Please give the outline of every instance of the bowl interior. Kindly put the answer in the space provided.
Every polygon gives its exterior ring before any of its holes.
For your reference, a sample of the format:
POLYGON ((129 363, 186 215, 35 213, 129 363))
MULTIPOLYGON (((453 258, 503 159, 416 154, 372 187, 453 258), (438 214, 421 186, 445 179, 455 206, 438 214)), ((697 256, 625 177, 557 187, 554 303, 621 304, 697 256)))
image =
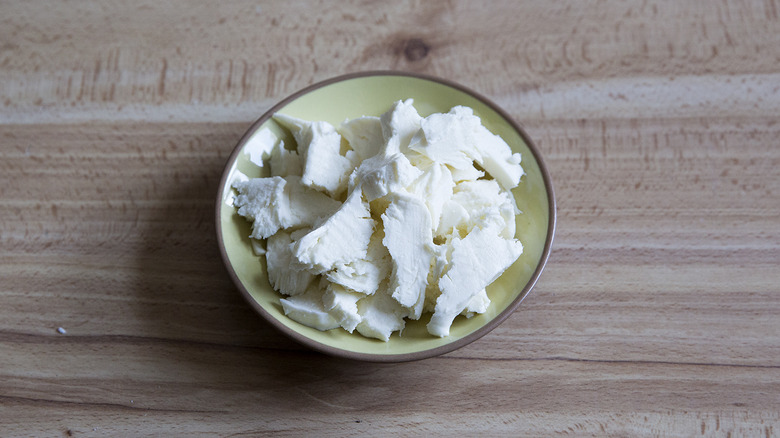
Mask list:
POLYGON ((530 145, 521 129, 490 104, 456 85, 436 81, 430 78, 385 73, 354 76, 313 86, 280 103, 254 124, 241 141, 228 161, 221 183, 217 211, 217 224, 220 248, 231 276, 250 304, 279 329, 308 346, 327 353, 359 359, 390 361, 418 359, 453 350, 487 333, 512 312, 535 282, 547 257, 554 227, 554 211, 549 180, 534 147, 530 145), (470 106, 488 129, 502 137, 514 151, 522 153, 522 165, 526 173, 513 194, 522 213, 516 217, 518 238, 524 246, 524 254, 486 290, 492 302, 487 312, 470 318, 458 317, 452 326, 450 336, 443 338, 430 336, 425 327, 429 318, 425 316, 419 321, 409 321, 401 335, 395 333, 387 343, 338 329, 324 332, 304 326, 286 317, 279 302, 281 295, 272 289, 266 275, 264 258, 254 254, 249 239, 250 225, 230 204, 234 195, 230 185, 238 171, 250 177, 265 176, 262 169, 251 163, 245 149, 253 135, 287 135, 269 116, 277 112, 309 120, 325 120, 337 126, 346 119, 367 115, 381 115, 396 100, 414 98, 414 106, 423 117, 435 112, 446 112, 456 105, 470 106))

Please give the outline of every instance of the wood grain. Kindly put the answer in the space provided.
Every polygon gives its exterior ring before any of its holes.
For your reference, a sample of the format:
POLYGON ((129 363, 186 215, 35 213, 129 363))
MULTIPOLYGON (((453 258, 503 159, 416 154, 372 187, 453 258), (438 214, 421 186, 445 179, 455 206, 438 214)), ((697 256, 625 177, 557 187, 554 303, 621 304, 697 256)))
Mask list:
POLYGON ((86 2, 1 1, 0 13, 0 436, 316 435, 339 436, 389 435, 774 436, 780 434, 780 294, 780 4, 774 1, 338 2, 86 2), (549 263, 535 290, 502 326, 471 345, 439 358, 404 364, 364 364, 317 355, 281 336, 252 312, 229 281, 216 249, 213 213, 217 182, 228 155, 248 125, 279 99, 311 83, 344 73, 374 69, 417 71, 452 79, 487 95, 518 119, 536 141, 552 174, 559 207, 558 231, 549 263))

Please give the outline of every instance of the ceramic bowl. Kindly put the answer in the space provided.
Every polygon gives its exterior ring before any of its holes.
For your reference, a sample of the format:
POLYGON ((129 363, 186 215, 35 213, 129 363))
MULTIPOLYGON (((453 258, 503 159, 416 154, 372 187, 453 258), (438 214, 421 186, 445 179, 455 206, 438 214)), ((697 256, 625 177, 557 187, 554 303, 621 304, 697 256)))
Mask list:
POLYGON ((228 160, 220 182, 216 210, 216 226, 219 248, 228 272, 241 294, 260 315, 283 333, 313 349, 327 354, 354 359, 379 362, 396 362, 422 359, 453 351, 481 337, 496 327, 514 311, 536 283, 549 255, 556 222, 556 207, 550 178, 539 152, 521 126, 504 111, 484 97, 462 86, 443 79, 420 75, 395 72, 366 72, 338 77, 307 87, 276 104, 254 123, 238 143, 228 160), (526 173, 518 186, 512 192, 522 213, 516 216, 516 236, 525 247, 522 256, 487 289, 491 304, 487 312, 468 319, 460 315, 454 322, 449 336, 441 338, 430 335, 425 328, 429 315, 418 321, 408 321, 402 335, 396 333, 386 342, 361 336, 357 331, 351 334, 340 328, 322 331, 307 327, 285 316, 279 301, 282 296, 271 287, 266 276, 264 256, 256 255, 249 240, 250 224, 237 214, 230 201, 234 194, 230 186, 238 171, 254 178, 264 175, 250 160, 246 148, 253 136, 269 131, 284 136, 283 131, 270 117, 277 112, 308 120, 324 120, 337 126, 345 120, 366 115, 381 115, 396 101, 409 98, 414 99, 414 106, 423 117, 435 112, 447 112, 456 104, 471 107, 487 128, 504 139, 514 151, 522 154, 522 165, 526 173))

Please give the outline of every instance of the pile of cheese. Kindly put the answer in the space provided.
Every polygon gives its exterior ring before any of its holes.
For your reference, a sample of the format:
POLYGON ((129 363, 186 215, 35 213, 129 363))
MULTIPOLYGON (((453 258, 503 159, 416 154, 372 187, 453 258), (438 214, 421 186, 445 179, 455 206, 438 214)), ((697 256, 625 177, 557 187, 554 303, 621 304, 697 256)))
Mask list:
POLYGON ((338 328, 387 341, 393 332, 403 330, 407 319, 418 320, 424 312, 433 312, 426 329, 434 336, 448 336, 453 319, 485 312, 490 302, 485 289, 522 254, 523 248, 515 236, 515 215, 519 213, 510 190, 517 186, 523 173, 520 155, 511 151, 507 143, 484 127, 470 108, 460 106, 422 118, 409 100, 397 102, 380 117, 362 117, 346 121, 337 127, 322 121, 307 121, 276 113, 273 120, 291 132, 295 146, 267 134, 252 161, 270 166, 270 178, 239 178, 232 183, 237 192, 233 202, 239 214, 252 222, 251 239, 266 240, 267 275, 272 286, 286 297, 280 300, 286 315, 296 321, 321 330, 338 328))

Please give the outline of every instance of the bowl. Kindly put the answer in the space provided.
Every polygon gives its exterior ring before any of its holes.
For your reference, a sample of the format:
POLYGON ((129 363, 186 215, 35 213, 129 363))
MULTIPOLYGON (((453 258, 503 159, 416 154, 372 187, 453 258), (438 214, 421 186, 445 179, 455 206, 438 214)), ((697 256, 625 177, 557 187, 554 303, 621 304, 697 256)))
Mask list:
POLYGON ((219 248, 228 273, 244 298, 266 320, 283 333, 314 350, 334 356, 374 362, 398 362, 423 359, 449 352, 475 341, 495 328, 509 316, 529 293, 539 277, 548 258, 556 225, 556 206, 549 174, 537 149, 522 127, 503 110, 486 98, 456 83, 425 75, 396 72, 364 72, 337 77, 304 88, 276 104, 254 123, 240 140, 228 160, 219 185, 216 209, 216 228, 219 248), (522 213, 516 216, 516 236, 524 246, 524 252, 487 290, 491 305, 486 313, 467 318, 460 316, 453 323, 449 336, 441 338, 430 335, 425 328, 430 315, 424 315, 420 321, 408 321, 401 335, 395 332, 387 342, 364 337, 355 331, 351 334, 340 328, 322 331, 305 326, 285 316, 279 301, 282 296, 270 286, 265 270, 264 256, 256 255, 249 240, 250 224, 237 214, 230 201, 234 195, 231 185, 238 172, 254 177, 262 176, 262 170, 251 162, 246 147, 253 136, 270 130, 278 135, 285 134, 271 117, 278 112, 308 120, 323 120, 338 126, 342 121, 366 115, 381 115, 396 101, 414 98, 414 106, 423 117, 436 112, 447 112, 456 104, 471 107, 487 128, 504 139, 514 151, 522 154, 522 165, 525 171, 520 184, 512 192, 522 213))

